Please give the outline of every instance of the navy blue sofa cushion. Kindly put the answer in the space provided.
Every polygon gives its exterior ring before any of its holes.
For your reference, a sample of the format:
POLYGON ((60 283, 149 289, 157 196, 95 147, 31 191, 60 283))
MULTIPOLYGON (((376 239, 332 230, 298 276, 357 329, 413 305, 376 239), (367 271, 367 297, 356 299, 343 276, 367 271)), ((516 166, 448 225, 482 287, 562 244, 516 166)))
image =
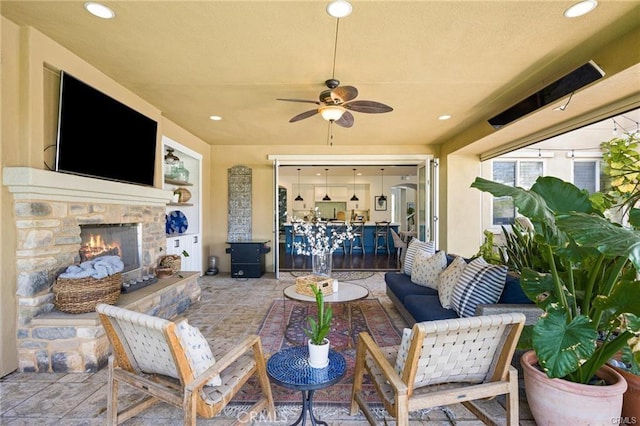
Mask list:
POLYGON ((444 319, 458 318, 457 313, 452 309, 444 309, 440 303, 438 295, 409 295, 404 300, 404 307, 409 312, 416 322, 428 321, 444 319))
POLYGON ((403 273, 395 272, 387 272, 385 275, 385 281, 387 285, 400 301, 404 303, 405 297, 411 295, 436 296, 438 295, 437 291, 431 288, 415 284, 411 281, 410 276, 403 273))

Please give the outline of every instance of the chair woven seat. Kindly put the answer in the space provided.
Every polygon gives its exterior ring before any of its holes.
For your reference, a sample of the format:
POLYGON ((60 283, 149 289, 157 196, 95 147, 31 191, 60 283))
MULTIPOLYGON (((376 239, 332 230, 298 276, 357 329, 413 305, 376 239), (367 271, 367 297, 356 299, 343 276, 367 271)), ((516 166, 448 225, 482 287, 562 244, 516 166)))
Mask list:
POLYGON ((388 412, 395 417, 398 425, 408 425, 408 413, 415 410, 457 403, 462 403, 482 420, 488 419, 487 415, 468 402, 505 394, 507 402, 507 424, 518 425, 518 395, 517 372, 510 364, 519 337, 525 322, 525 315, 518 313, 441 320, 416 323, 409 333, 405 332, 400 346, 379 348, 367 332, 360 333, 357 349, 351 407, 351 414, 356 415, 359 407, 372 425, 377 423, 361 392, 364 373, 368 375, 388 412))

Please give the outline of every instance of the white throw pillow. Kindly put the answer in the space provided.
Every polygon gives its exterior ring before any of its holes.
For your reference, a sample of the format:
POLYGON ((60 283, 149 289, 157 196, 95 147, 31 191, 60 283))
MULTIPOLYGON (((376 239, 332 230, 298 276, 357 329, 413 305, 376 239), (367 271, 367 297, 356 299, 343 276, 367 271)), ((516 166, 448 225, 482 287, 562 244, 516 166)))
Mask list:
MULTIPOLYGON (((176 329, 176 333, 185 352, 188 361, 191 367, 194 372, 194 376, 198 376, 207 369, 215 364, 215 359, 207 341, 197 327, 193 327, 185 320, 178 323, 176 329)), ((206 386, 217 386, 221 385, 221 379, 218 374, 205 383, 206 386)))
POLYGON ((482 258, 476 258, 466 266, 461 276, 454 289, 451 303, 453 308, 460 317, 470 317, 475 315, 476 306, 480 304, 494 304, 499 300, 505 285, 508 267, 504 265, 493 265, 489 264, 482 258))
POLYGON ((413 238, 410 242, 407 248, 403 268, 404 266, 403 272, 407 275, 411 275, 412 271, 415 254, 419 251, 425 251, 431 255, 435 254, 435 245, 433 241, 425 242, 421 241, 417 238, 413 238))
POLYGON ((445 270, 441 272, 438 282, 438 294, 440 302, 443 308, 450 309, 452 308, 451 301, 454 289, 462 274, 467 265, 463 257, 457 256, 445 270))
POLYGON ((425 251, 418 251, 415 256, 411 274, 411 281, 416 284, 438 290, 438 278, 441 272, 444 271, 447 266, 447 260, 445 252, 441 251, 433 255, 432 255, 425 251))
POLYGON ((412 328, 404 328, 403 330, 401 343, 399 347, 395 364, 395 369, 398 374, 401 375, 405 365, 408 351, 410 344, 412 328))

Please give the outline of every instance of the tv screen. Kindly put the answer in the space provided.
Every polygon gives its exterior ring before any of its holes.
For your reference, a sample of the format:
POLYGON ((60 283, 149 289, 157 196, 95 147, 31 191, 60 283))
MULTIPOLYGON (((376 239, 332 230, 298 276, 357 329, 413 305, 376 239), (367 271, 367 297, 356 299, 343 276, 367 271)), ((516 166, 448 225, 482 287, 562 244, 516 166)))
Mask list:
POLYGON ((62 71, 61 80, 56 159, 56 171, 153 187, 154 179, 157 127, 157 122, 62 71))

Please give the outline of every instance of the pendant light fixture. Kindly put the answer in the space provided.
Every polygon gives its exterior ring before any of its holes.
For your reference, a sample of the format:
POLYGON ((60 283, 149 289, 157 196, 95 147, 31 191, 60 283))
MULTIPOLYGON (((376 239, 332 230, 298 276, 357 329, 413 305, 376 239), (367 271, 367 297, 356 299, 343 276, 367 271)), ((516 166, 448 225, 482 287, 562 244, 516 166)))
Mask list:
POLYGON ((379 198, 379 201, 384 202, 388 199, 387 198, 384 194, 384 175, 383 177, 384 168, 381 168, 381 194, 379 198))
POLYGON ((325 169, 325 195, 322 200, 325 201, 331 201, 331 199, 328 194, 328 182, 327 177, 328 169, 325 169))
POLYGON ((303 197, 301 197, 300 192, 300 173, 301 169, 299 168, 297 169, 298 173, 298 194, 296 198, 295 197, 295 201, 304 201, 303 197))
POLYGON ((353 187, 354 191, 353 195, 350 200, 351 201, 359 201, 358 197, 356 196, 355 183, 356 170, 354 167, 353 172, 353 187))

